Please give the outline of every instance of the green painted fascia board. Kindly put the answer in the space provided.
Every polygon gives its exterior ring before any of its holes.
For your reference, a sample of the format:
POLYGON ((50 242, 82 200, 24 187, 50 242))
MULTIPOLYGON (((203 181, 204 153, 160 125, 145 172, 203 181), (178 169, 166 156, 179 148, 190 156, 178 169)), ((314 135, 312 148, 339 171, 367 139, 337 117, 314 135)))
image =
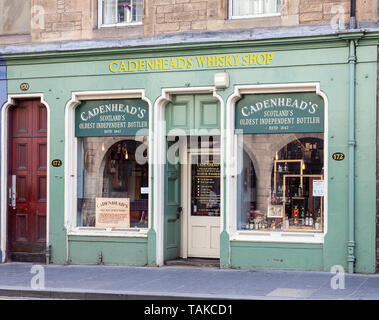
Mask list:
POLYGON ((274 46, 275 51, 292 49, 291 50, 310 48, 343 47, 347 45, 343 39, 337 35, 330 35, 326 36, 286 38, 263 40, 236 41, 232 42, 198 43, 180 44, 176 44, 153 46, 129 47, 108 48, 81 50, 57 51, 17 54, 4 54, 3 56, 7 64, 14 63, 19 60, 30 60, 30 63, 41 63, 36 60, 43 59, 65 59, 72 58, 77 60, 84 59, 88 60, 88 58, 95 59, 95 56, 104 56, 103 58, 111 55, 113 59, 121 58, 128 54, 142 53, 147 57, 151 55, 155 57, 156 53, 173 55, 176 53, 180 55, 184 54, 188 54, 188 50, 196 50, 201 52, 203 50, 210 54, 220 52, 220 50, 233 51, 240 50, 241 53, 246 52, 262 51, 273 50, 274 46))
POLYGON ((365 32, 363 33, 356 33, 354 37, 353 33, 352 35, 346 34, 340 35, 340 38, 348 41, 351 40, 357 40, 359 46, 364 45, 373 45, 378 44, 379 40, 379 32, 365 32))
POLYGON ((340 38, 346 41, 354 40, 357 42, 357 46, 373 46, 378 45, 379 41, 379 32, 370 32, 366 33, 346 34, 340 35, 340 38))
POLYGON ((347 33, 339 34, 338 37, 344 40, 358 40, 364 37, 365 35, 365 33, 363 32, 354 32, 350 33, 347 33))
MULTIPOLYGON (((7 76, 9 81, 22 79, 24 81, 33 79, 54 78, 70 78, 79 77, 98 76, 119 77, 125 75, 133 75, 137 77, 159 75, 163 73, 170 73, 174 72, 179 73, 185 72, 187 75, 194 74, 198 75, 198 72, 214 72, 218 70, 228 70, 232 71, 256 69, 259 67, 245 67, 240 66, 223 68, 224 67, 214 67, 207 69, 202 69, 198 68, 191 70, 142 71, 137 73, 130 72, 122 73, 111 73, 109 70, 109 64, 110 60, 103 60, 96 63, 88 61, 84 61, 80 63, 67 60, 58 65, 54 63, 49 64, 47 63, 39 64, 37 69, 35 65, 24 63, 23 65, 17 64, 8 67, 8 72, 7 76)), ((285 67, 291 65, 291 67, 309 65, 317 65, 346 64, 348 57, 348 50, 346 46, 337 48, 310 50, 302 50, 275 52, 275 60, 273 64, 262 66, 260 68, 267 69, 285 67)), ((360 57, 360 62, 364 61, 360 57)))
POLYGON ((110 61, 114 61, 133 58, 138 59, 189 56, 210 55, 239 53, 244 54, 244 53, 267 52, 273 51, 277 52, 282 51, 288 51, 336 48, 345 48, 349 46, 344 42, 341 41, 327 46, 323 44, 308 46, 304 45, 294 46, 289 45, 285 46, 270 46, 257 48, 247 47, 242 48, 238 46, 223 48, 220 47, 208 49, 200 49, 195 47, 191 49, 187 49, 182 51, 162 50, 158 52, 142 51, 130 51, 126 50, 110 51, 106 53, 93 51, 89 52, 78 52, 74 55, 70 56, 65 53, 61 52, 54 55, 39 56, 33 57, 29 54, 28 55, 20 56, 16 59, 12 56, 8 56, 4 58, 8 67, 9 66, 41 64, 46 64, 72 62, 77 62, 110 61))
POLYGON ((367 39, 374 39, 379 40, 379 32, 377 31, 375 32, 367 32, 364 34, 364 38, 367 39))
POLYGON ((367 38, 359 40, 357 45, 359 46, 357 47, 368 46, 377 46, 379 43, 379 39, 375 38, 367 38))
MULTIPOLYGON (((373 46, 360 46, 356 47, 356 51, 357 63, 359 64, 364 63, 368 63, 372 62, 376 63, 378 58, 378 50, 377 45, 373 46)), ((357 75, 361 74, 358 71, 357 75)))

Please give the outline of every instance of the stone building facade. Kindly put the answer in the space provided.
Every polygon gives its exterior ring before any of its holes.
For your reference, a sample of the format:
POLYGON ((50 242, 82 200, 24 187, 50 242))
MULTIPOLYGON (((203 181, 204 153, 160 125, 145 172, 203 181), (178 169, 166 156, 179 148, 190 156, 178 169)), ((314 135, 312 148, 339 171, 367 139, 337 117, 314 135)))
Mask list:
MULTIPOLYGON (((226 30, 243 30, 256 28, 283 27, 306 25, 328 25, 334 20, 340 26, 345 25, 349 22, 350 6, 350 1, 340 0, 322 0, 318 1, 302 0, 282 0, 280 15, 261 17, 238 19, 231 18, 228 0, 143 0, 143 16, 142 23, 138 25, 109 28, 99 28, 98 17, 98 0, 32 0, 28 1, 20 0, 11 1, 1 0, 0 5, 0 22, 0 44, 12 44, 34 42, 80 40, 86 40, 147 37, 173 33, 221 31, 226 30)), ((363 26, 378 21, 377 0, 358 0, 356 16, 359 25, 363 26)))

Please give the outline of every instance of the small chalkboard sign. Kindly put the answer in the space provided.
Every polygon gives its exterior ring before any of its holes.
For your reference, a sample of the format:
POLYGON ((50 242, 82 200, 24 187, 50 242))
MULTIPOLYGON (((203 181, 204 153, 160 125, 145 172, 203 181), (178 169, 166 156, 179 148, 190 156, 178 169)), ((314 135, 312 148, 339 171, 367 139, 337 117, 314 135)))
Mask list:
POLYGON ((52 166, 55 167, 61 167, 62 165, 62 160, 58 159, 54 159, 52 162, 52 166))

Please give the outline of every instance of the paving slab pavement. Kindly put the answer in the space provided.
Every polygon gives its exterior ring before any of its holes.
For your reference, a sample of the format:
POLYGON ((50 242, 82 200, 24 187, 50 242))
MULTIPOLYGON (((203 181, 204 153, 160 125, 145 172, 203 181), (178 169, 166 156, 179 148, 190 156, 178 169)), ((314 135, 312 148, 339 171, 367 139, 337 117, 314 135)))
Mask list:
POLYGON ((0 265, 0 296, 19 297, 89 299, 114 299, 133 300, 152 299, 156 300, 189 299, 276 300, 288 299, 319 300, 379 300, 379 274, 344 274, 337 283, 345 289, 333 289, 331 285, 337 274, 325 272, 261 270, 244 270, 174 266, 152 267, 98 266, 68 265, 42 265, 38 267, 30 263, 6 263, 0 265), (44 279, 44 288, 42 284, 40 279, 44 279))

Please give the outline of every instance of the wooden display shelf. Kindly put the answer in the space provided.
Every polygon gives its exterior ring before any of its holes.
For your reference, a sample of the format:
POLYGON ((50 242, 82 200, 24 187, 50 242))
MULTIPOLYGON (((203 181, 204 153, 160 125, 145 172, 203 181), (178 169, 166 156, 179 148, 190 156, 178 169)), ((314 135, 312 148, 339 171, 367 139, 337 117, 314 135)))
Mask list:
MULTIPOLYGON (((276 201, 276 205, 282 205, 283 207, 282 225, 285 225, 287 199, 308 201, 309 199, 313 198, 312 193, 312 188, 310 185, 306 193, 304 193, 304 178, 310 178, 310 182, 314 179, 323 179, 323 175, 319 174, 304 174, 304 170, 305 166, 303 159, 293 159, 291 160, 274 160, 274 189, 275 195, 276 201), (298 184, 302 194, 309 194, 309 196, 286 196, 286 182, 293 178, 299 179, 298 184), (294 168, 294 170, 279 171, 277 168, 279 163, 285 163, 292 164, 297 163, 297 166, 292 165, 290 169, 294 168), (277 189, 279 185, 282 185, 282 191, 281 189, 282 196, 276 196, 279 193, 277 189)), ((321 221, 319 230, 313 229, 313 226, 292 226, 285 230, 296 231, 303 231, 322 232, 323 228, 323 198, 321 198, 320 209, 320 219, 321 221)))
MULTIPOLYGON (((284 175, 283 180, 283 192, 285 195, 286 187, 286 179, 288 178, 297 177, 301 179, 301 185, 303 188, 302 180, 303 182, 303 178, 318 178, 322 180, 323 179, 323 175, 311 174, 302 174, 298 175, 293 175, 295 174, 288 175, 284 175)), ((306 198, 304 197, 288 197, 284 196, 283 199, 283 225, 285 224, 285 220, 286 214, 285 209, 286 203, 285 199, 296 199, 303 200, 306 198)), ((320 228, 321 232, 323 229, 323 198, 321 198, 320 201, 320 221, 321 219, 320 228)), ((291 226, 286 230, 291 230, 291 228, 298 230, 303 229, 301 230, 307 231, 306 227, 310 228, 310 226, 301 226, 301 228, 297 226, 291 226)), ((319 232, 319 230, 315 230, 312 228, 313 229, 308 229, 315 232, 319 232)))
POLYGON ((311 226, 290 226, 286 229, 282 231, 294 231, 307 232, 311 231, 314 232, 322 232, 322 229, 316 230, 318 229, 313 229, 313 227, 311 226))
MULTIPOLYGON (((303 159, 293 159, 291 160, 275 160, 274 163, 274 189, 276 194, 277 192, 277 183, 278 175, 286 175, 291 174, 291 171, 288 170, 284 171, 278 171, 277 169, 277 165, 280 163, 297 163, 299 164, 299 168, 298 169, 301 177, 303 175, 303 171, 304 163, 303 159)), ((302 188, 302 179, 300 182, 302 188)))

